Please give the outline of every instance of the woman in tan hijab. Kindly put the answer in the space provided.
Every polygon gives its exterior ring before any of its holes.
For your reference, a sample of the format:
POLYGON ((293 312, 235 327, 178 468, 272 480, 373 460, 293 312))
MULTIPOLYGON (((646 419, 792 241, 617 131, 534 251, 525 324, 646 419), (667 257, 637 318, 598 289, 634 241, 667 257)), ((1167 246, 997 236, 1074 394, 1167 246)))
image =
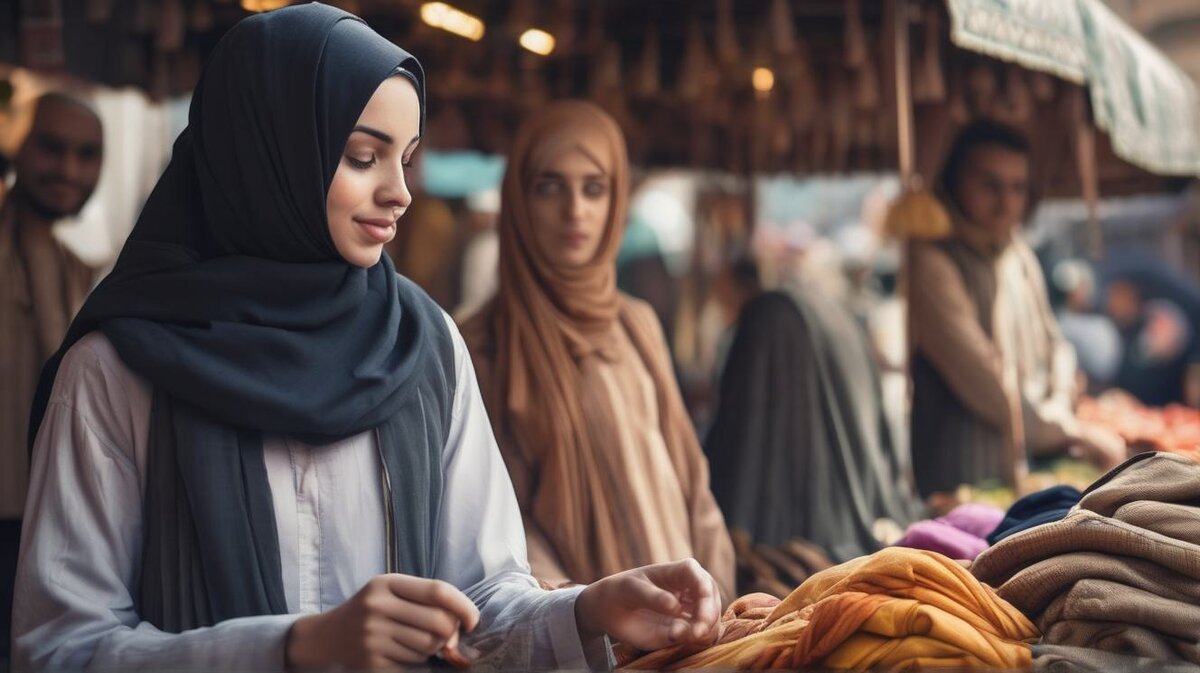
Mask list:
POLYGON ((661 327, 649 305, 617 292, 615 260, 625 225, 630 178, 624 138, 612 117, 590 103, 566 101, 552 104, 527 121, 518 134, 503 183, 500 222, 499 295, 466 321, 461 329, 471 351, 485 402, 523 512, 533 575, 551 584, 591 582, 614 572, 654 562, 693 557, 714 576, 726 601, 734 596, 734 564, 731 540, 710 490, 708 468, 677 389, 661 327))

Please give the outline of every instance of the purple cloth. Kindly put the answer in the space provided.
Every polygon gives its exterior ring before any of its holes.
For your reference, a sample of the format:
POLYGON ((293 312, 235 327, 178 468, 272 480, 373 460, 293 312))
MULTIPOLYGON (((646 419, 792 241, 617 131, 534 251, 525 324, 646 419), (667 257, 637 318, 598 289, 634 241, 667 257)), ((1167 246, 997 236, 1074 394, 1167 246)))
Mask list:
POLYGON ((967 503, 957 507, 946 515, 937 519, 962 531, 980 538, 985 538, 992 533, 1003 520, 1006 512, 997 508, 977 503, 967 503))
POLYGON ((944 555, 952 559, 962 559, 973 560, 988 547, 986 540, 958 529, 951 525, 938 520, 926 520, 911 525, 896 546, 933 551, 944 555))
POLYGON ((956 508, 946 515, 937 519, 918 522, 910 526, 896 546, 934 551, 953 559, 973 560, 989 546, 985 538, 1003 521, 1005 512, 996 508, 976 503, 966 503, 956 508))

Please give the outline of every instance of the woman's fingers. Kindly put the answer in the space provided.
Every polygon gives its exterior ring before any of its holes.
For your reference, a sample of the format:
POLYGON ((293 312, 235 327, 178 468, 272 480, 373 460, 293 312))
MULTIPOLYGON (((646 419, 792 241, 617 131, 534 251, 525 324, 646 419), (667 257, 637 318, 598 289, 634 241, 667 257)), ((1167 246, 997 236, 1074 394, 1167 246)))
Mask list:
POLYGON ((388 575, 388 585, 394 595, 402 599, 441 609, 449 613, 469 632, 475 628, 479 619, 479 610, 468 597, 451 584, 438 580, 430 580, 404 575, 388 575))

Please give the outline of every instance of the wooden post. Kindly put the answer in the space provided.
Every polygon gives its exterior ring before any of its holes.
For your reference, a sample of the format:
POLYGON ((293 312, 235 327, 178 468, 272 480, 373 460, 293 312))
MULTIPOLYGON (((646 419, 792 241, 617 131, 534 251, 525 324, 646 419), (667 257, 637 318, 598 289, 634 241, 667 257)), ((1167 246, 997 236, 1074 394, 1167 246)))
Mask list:
POLYGON ((909 15, 909 0, 892 0, 893 4, 892 18, 893 22, 895 56, 894 60, 897 113, 899 166, 902 188, 906 191, 913 188, 914 172, 913 174, 915 148, 913 114, 913 100, 911 88, 910 65, 909 15))
MULTIPOLYGON (((890 0, 894 53, 894 78, 896 99, 898 154, 901 188, 901 195, 915 188, 914 160, 915 148, 913 114, 913 99, 911 90, 910 69, 909 24, 908 18, 909 0, 890 0)), ((901 268, 899 293, 904 302, 904 320, 905 348, 904 371, 907 388, 905 416, 911 410, 912 390, 911 364, 914 351, 913 325, 909 296, 911 285, 911 240, 901 240, 901 268)))
POLYGON ((1100 196, 1095 130, 1089 117, 1086 90, 1080 87, 1073 87, 1066 93, 1069 97, 1067 123, 1074 126, 1073 148, 1075 152, 1076 170, 1080 180, 1081 194, 1085 202, 1087 214, 1087 245, 1089 258, 1098 263, 1103 254, 1103 235, 1098 211, 1100 196))
POLYGON ((1103 255, 1103 233, 1098 212, 1100 196, 1095 143, 1095 132, 1086 119, 1081 119, 1076 130, 1076 161, 1082 189, 1082 195, 1086 205, 1088 234, 1088 254, 1093 262, 1099 262, 1103 255))

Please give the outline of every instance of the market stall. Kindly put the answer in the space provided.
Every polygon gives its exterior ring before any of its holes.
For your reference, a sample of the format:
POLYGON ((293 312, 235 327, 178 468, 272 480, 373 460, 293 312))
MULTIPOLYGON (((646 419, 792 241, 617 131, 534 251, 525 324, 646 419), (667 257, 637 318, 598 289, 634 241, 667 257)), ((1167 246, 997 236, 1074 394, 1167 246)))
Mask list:
MULTIPOLYGON (((1028 134, 1039 194, 1082 196, 1093 224, 1089 246, 1099 255, 1098 203, 1106 195, 1175 192, 1200 173, 1200 95, 1193 83, 1097 0, 809 0, 534 2, 357 0, 335 3, 361 15, 380 32, 421 56, 438 88, 430 91, 428 147, 459 162, 430 166, 448 185, 468 160, 495 180, 520 119, 554 97, 587 97, 618 119, 646 190, 633 215, 660 221, 630 225, 629 257, 663 255, 654 281, 674 285, 661 313, 684 385, 710 376, 716 348, 699 333, 720 272, 760 241, 765 176, 875 174, 860 192, 918 194, 893 211, 893 234, 911 237, 947 218, 925 191, 956 131, 977 117, 1000 120, 1028 134)), ((930 519, 903 526, 880 520, 871 532, 883 549, 834 566, 827 553, 801 538, 767 546, 734 532, 743 596, 728 607, 719 638, 711 647, 640 652, 618 647, 621 664, 637 669, 943 666, 1019 668, 1114 654, 1200 664, 1195 585, 1200 548, 1197 482, 1200 422, 1192 409, 1152 410, 1112 395, 1083 402, 1080 417, 1107 425, 1144 453, 1104 475, 1067 461, 1012 485, 970 484, 929 505, 930 519), (1139 606, 1150 616, 1143 625, 1128 616, 1139 606), (1057 578, 1050 590, 1036 586, 1047 577, 1057 578)), ((198 80, 201 64, 225 30, 243 16, 287 2, 212 0, 60 0, 39 4, 0 0, 0 61, 116 86, 134 86, 161 100, 188 93, 198 80)), ((882 208, 874 221, 854 223, 882 238, 882 208)))

